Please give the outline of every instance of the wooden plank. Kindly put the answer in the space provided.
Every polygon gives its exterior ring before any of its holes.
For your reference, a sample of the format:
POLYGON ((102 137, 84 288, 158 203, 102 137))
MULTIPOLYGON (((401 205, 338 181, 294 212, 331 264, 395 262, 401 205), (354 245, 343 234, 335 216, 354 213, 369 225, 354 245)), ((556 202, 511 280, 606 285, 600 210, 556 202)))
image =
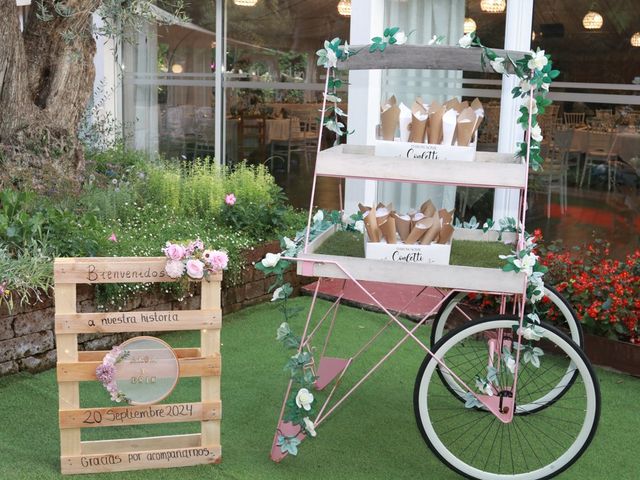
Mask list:
POLYGON ((504 272, 500 269, 447 265, 435 265, 413 264, 361 258, 314 254, 299 254, 298 258, 314 260, 313 262, 298 261, 297 266, 298 275, 373 281, 412 285, 429 286, 481 292, 518 294, 523 292, 525 277, 524 273, 504 272))
MULTIPOLYGON (((201 357, 189 358, 179 358, 180 373, 179 377, 193 377, 202 376, 207 377, 220 375, 220 353, 201 357)), ((101 360, 74 362, 58 362, 57 367, 57 378, 59 383, 60 382, 96 381, 95 369, 101 364, 101 360)))
POLYGON ((81 453, 84 455, 91 455, 105 453, 121 453, 131 451, 142 451, 163 449, 170 442, 173 448, 191 448, 201 446, 201 433, 187 434, 161 436, 105 440, 83 441, 81 444, 81 453))
MULTIPOLYGON (((72 283, 55 283, 55 295, 56 311, 65 314, 72 314, 76 312, 76 285, 72 283)), ((56 344, 58 361, 67 362, 76 362, 78 359, 78 343, 76 334, 65 334, 63 335, 56 335, 56 344)), ((78 409, 80 406, 79 382, 69 382, 62 385, 58 385, 59 399, 59 410, 62 411, 78 409)), ((61 455, 78 455, 80 452, 81 430, 78 428, 60 431, 60 447, 61 455)))
POLYGON ((182 448, 166 448, 172 444, 172 437, 167 437, 165 448, 157 450, 129 451, 121 453, 111 453, 89 454, 69 456, 61 456, 62 474, 77 474, 111 472, 125 471, 158 468, 169 468, 219 463, 221 459, 220 446, 216 445, 198 446, 182 448))
MULTIPOLYGON (((421 45, 388 45, 384 52, 368 52, 369 45, 350 46, 357 54, 343 61, 338 62, 337 68, 341 70, 388 69, 423 69, 456 70, 480 72, 486 71, 493 72, 487 61, 486 70, 482 66, 480 48, 463 48, 456 46, 435 45, 431 46, 421 45)), ((524 56, 525 52, 509 51, 509 56, 515 60, 524 56)), ((496 55, 504 57, 506 51, 499 49, 495 49, 496 55)), ((506 61, 505 66, 510 67, 506 61)))
POLYGON ((220 328, 222 315, 220 309, 213 309, 209 310, 188 310, 154 311, 116 312, 82 313, 68 314, 56 314, 55 319, 56 333, 104 333, 127 332, 162 331, 199 330, 204 328, 213 329, 220 328))
POLYGON ((137 425, 163 423, 189 422, 198 421, 220 419, 221 415, 220 402, 200 402, 196 403, 163 404, 116 407, 94 408, 85 408, 72 410, 59 411, 59 424, 61 429, 78 428, 89 428, 111 426, 137 425))
MULTIPOLYGON (((65 283, 99 284, 104 283, 139 283, 162 282, 172 282, 176 280, 169 277, 164 270, 166 262, 166 257, 91 257, 87 258, 56 258, 54 262, 54 277, 56 282, 65 283)), ((210 276, 211 281, 219 281, 222 277, 222 273, 210 276)))
POLYGON ((375 156, 373 147, 357 147, 340 145, 320 152, 317 158, 316 173, 321 176, 380 180, 415 183, 428 183, 444 185, 462 185, 487 188, 524 188, 526 181, 526 166, 511 154, 488 152, 477 152, 476 161, 470 162, 446 161, 375 156))
MULTIPOLYGON (((103 350, 99 351, 82 351, 78 352, 78 361, 82 362, 86 362, 93 361, 101 362, 108 351, 103 350)), ((202 357, 200 348, 174 348, 174 352, 179 359, 183 358, 187 358, 202 357)))
MULTIPOLYGON (((221 286, 220 282, 203 282, 201 292, 201 309, 217 309, 221 308, 221 286)), ((201 332, 201 347, 202 355, 213 355, 220 356, 220 329, 203 329, 201 332)), ((209 376, 201 379, 201 400, 204 402, 220 402, 220 377, 209 376)), ((220 420, 212 420, 201 422, 202 443, 205 445, 213 444, 220 445, 220 420)))

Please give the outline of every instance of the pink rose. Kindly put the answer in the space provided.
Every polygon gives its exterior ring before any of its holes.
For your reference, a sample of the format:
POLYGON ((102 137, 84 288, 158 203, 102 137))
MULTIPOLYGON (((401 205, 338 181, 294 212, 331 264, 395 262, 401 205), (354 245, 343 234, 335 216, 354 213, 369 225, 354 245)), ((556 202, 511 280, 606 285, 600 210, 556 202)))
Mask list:
POLYGON ((232 193, 225 195, 225 203, 230 206, 233 206, 236 202, 236 198, 234 194, 232 193))
POLYGON ((228 262, 228 254, 224 251, 212 250, 208 250, 204 252, 204 257, 206 262, 210 267, 213 272, 218 272, 227 268, 228 262))
POLYGON ((164 252, 167 257, 172 260, 182 260, 185 255, 185 249, 182 245, 176 244, 167 243, 167 247, 163 249, 164 252))
POLYGON ((204 264, 200 260, 196 260, 192 259, 187 261, 186 269, 188 274, 191 278, 198 279, 202 279, 204 272, 204 264))

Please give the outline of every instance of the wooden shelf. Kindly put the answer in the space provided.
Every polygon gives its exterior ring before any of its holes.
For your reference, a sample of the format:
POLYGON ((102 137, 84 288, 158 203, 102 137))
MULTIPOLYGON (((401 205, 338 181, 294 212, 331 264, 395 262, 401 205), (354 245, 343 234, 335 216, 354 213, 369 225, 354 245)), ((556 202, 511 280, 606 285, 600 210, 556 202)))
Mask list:
MULTIPOLYGON (((337 68, 341 70, 390 69, 421 69, 456 70, 482 72, 487 71, 493 73, 493 69, 488 65, 483 69, 481 58, 482 50, 476 47, 464 48, 456 46, 435 45, 431 46, 423 45, 388 45, 384 52, 369 52, 368 45, 350 46, 357 54, 345 60, 338 62, 337 68)), ((512 58, 517 59, 524 56, 526 52, 508 51, 493 49, 497 55, 503 57, 507 54, 512 58)))
POLYGON ((487 152, 477 152, 475 161, 470 162, 414 159, 375 156, 373 146, 339 145, 320 152, 317 158, 316 175, 323 176, 417 183, 428 183, 446 185, 462 185, 476 187, 522 189, 526 183, 526 169, 524 163, 510 154, 487 152))

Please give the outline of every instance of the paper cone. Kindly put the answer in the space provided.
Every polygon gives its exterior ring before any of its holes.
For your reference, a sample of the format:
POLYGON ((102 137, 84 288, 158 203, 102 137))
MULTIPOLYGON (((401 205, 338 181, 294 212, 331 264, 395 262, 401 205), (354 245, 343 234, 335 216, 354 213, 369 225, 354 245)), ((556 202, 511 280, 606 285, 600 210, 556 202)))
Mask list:
POLYGON ((418 242, 433 224, 433 218, 423 218, 418 221, 412 229, 405 241, 406 244, 414 244, 418 242))
POLYGON ((432 220, 432 225, 427 231, 421 239, 421 244, 425 245, 429 245, 439 235, 441 228, 441 224, 440 219, 437 213, 431 217, 428 218, 432 220))
POLYGON ((424 215, 426 217, 431 217, 436 213, 436 209, 434 204, 433 203, 430 199, 428 199, 421 205, 420 210, 424 215))
POLYGON ((445 209, 441 209, 437 212, 442 220, 442 225, 452 224, 453 220, 453 218, 454 210, 448 211, 445 209))
POLYGON ((411 222, 410 227, 411 225, 411 230, 413 230, 418 222, 426 217, 425 216, 425 215, 420 212, 418 212, 411 215, 411 222))
POLYGON ((397 243, 395 218, 393 214, 387 216, 386 220, 378 225, 385 239, 388 244, 393 244, 397 243))
POLYGON ((477 119, 475 111, 470 107, 468 107, 457 117, 457 128, 456 133, 458 146, 468 146, 471 141, 474 132, 477 119))
POLYGON ((460 103, 457 97, 454 97, 449 100, 445 102, 443 106, 448 110, 451 109, 456 109, 459 105, 460 103))
POLYGON ((480 100, 477 98, 471 103, 470 108, 474 109, 476 116, 476 122, 474 128, 473 135, 477 132, 484 118, 484 109, 482 104, 480 100))
POLYGON ((409 142, 422 143, 424 139, 428 115, 422 104, 423 103, 417 99, 412 106, 412 117, 410 129, 409 142))
POLYGON ((378 226, 377 221, 375 214, 372 210, 369 210, 363 214, 363 217, 365 225, 370 242, 379 242, 381 237, 381 233, 378 226))
POLYGON ((395 213, 391 215, 393 215, 395 222, 396 229, 402 241, 404 242, 408 236, 411 230, 411 220, 409 215, 399 215, 395 213))
POLYGON ((444 145, 452 145, 454 139, 456 127, 456 123, 458 114, 455 109, 450 109, 445 112, 442 118, 442 122, 443 136, 441 144, 444 145))
POLYGON ((371 207, 364 205, 360 203, 359 202, 358 207, 360 212, 364 214, 366 212, 372 209, 371 208, 371 207))
POLYGON ((434 144, 440 144, 442 139, 442 118, 446 110, 445 107, 440 106, 437 102, 432 102, 429 109, 429 116, 427 124, 427 135, 429 143, 434 144))
POLYGON ((454 227, 450 224, 444 224, 441 229, 437 243, 442 244, 447 244, 451 240, 454 233, 454 227))
POLYGON ((381 129, 383 140, 388 140, 393 141, 399 122, 400 108, 396 105, 397 101, 395 96, 391 96, 381 110, 381 129))
POLYGON ((412 119, 412 113, 411 109, 402 103, 398 106, 400 110, 399 119, 400 141, 405 142, 409 141, 410 130, 410 126, 412 119))

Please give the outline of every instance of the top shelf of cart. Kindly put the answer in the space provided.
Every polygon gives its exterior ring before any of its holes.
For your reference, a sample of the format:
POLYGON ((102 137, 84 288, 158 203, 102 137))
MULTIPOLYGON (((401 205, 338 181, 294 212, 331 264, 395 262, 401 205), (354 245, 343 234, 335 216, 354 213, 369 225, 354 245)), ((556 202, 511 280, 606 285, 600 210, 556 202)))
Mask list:
MULTIPOLYGON (((491 71, 490 67, 483 68, 481 58, 482 48, 463 48, 456 46, 432 45, 388 45, 384 51, 369 52, 367 45, 361 46, 350 46, 350 50, 359 52, 345 60, 338 62, 337 69, 344 70, 391 69, 419 69, 456 70, 482 72, 491 71)), ((512 58, 518 59, 524 56, 525 52, 499 50, 494 50, 497 55, 503 57, 507 54, 512 58)))

